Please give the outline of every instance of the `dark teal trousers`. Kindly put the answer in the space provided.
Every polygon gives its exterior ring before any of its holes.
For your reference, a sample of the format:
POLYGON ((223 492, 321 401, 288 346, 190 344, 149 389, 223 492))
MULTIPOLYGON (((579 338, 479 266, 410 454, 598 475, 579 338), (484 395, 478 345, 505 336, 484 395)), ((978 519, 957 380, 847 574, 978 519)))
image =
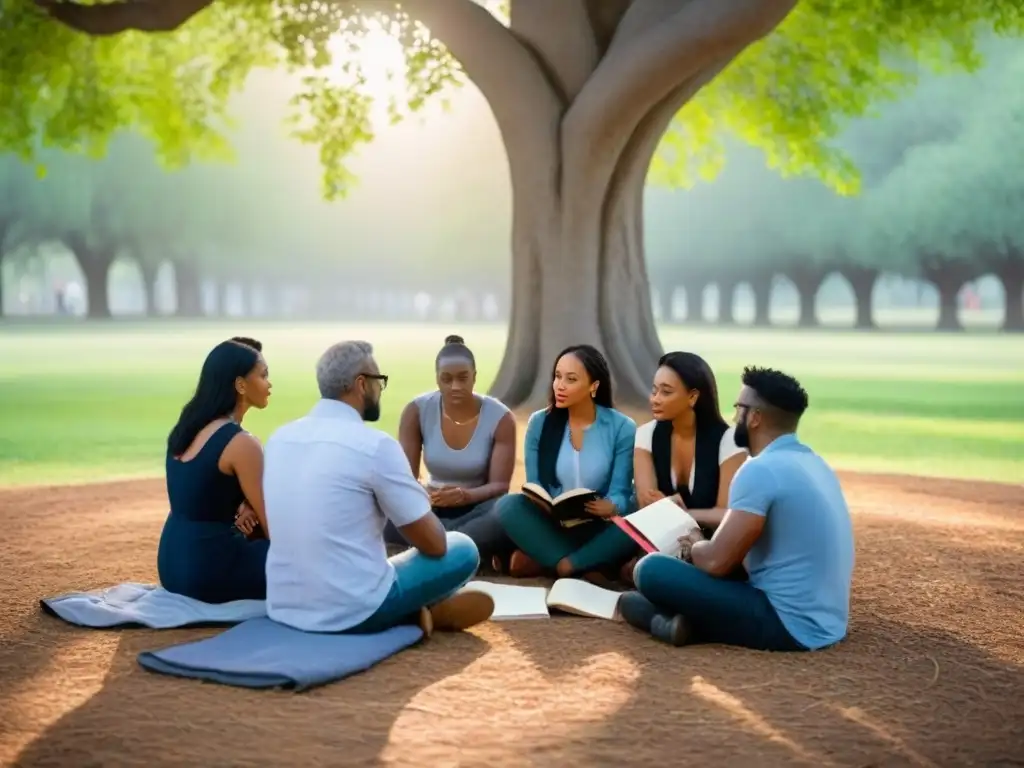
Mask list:
POLYGON ((607 522, 597 522, 564 529, 522 494, 509 494, 499 500, 497 507, 498 518, 506 534, 519 549, 545 568, 553 569, 563 558, 568 558, 575 572, 586 571, 606 566, 617 567, 641 551, 634 541, 616 526, 607 522))

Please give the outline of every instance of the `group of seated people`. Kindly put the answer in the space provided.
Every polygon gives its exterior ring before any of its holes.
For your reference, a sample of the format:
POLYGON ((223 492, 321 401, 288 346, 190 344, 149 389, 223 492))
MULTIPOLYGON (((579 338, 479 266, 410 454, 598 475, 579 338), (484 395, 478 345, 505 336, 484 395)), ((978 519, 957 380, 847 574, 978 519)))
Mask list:
POLYGON ((203 365, 198 386, 168 438, 166 472, 170 509, 159 544, 158 569, 163 588, 209 603, 265 598, 269 618, 304 631, 369 633, 406 623, 419 624, 426 632, 463 630, 491 617, 494 598, 465 586, 484 565, 509 577, 574 576, 621 590, 616 617, 672 645, 713 642, 776 651, 817 650, 846 637, 854 553, 851 519, 838 479, 826 462, 796 437, 797 424, 808 405, 807 393, 795 379, 771 368, 745 368, 731 427, 721 416, 715 375, 701 356, 671 351, 660 359, 650 394, 651 419, 641 426, 615 408, 608 364, 592 345, 570 346, 553 361, 549 405, 529 417, 524 443, 526 481, 541 485, 551 496, 580 487, 598 492, 586 507, 595 522, 564 528, 527 494, 509 491, 517 456, 516 420, 501 401, 475 393, 475 357, 460 337, 450 336, 436 357, 437 390, 416 397, 401 413, 398 440, 375 427, 387 382, 367 341, 342 341, 325 351, 315 367, 320 398, 308 414, 277 429, 263 446, 240 426, 249 408, 266 408, 272 389, 260 342, 239 336, 215 346, 203 365), (689 512, 701 528, 680 540, 680 555, 647 554, 619 527, 606 522, 667 498, 689 512))

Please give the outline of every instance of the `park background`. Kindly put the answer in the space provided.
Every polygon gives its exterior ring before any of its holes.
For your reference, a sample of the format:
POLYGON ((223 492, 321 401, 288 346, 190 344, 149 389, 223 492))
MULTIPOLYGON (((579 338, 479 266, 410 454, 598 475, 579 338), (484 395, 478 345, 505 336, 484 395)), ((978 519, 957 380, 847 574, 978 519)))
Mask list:
MULTIPOLYGON (((319 353, 336 339, 367 338, 391 380, 381 426, 393 433, 404 402, 433 386, 433 356, 448 333, 460 333, 477 354, 482 392, 494 381, 505 346, 511 303, 511 190, 501 137, 482 95, 471 85, 450 89, 418 113, 394 124, 382 103, 372 114, 376 135, 353 159, 351 186, 342 199, 323 199, 319 151, 288 136, 284 119, 297 82, 281 72, 259 72, 235 101, 234 159, 196 163, 168 172, 147 141, 131 133, 117 135, 101 160, 47 149, 34 163, 9 154, 0 159, 0 228, 3 317, 0 333, 0 486, 160 475, 166 434, 194 385, 204 355, 217 340, 240 333, 262 339, 276 389, 268 410, 250 415, 246 426, 265 439, 276 425, 305 413, 317 396, 312 368, 319 353)), ((1024 214, 1024 88, 1024 60, 1019 41, 981 38, 985 64, 973 72, 923 76, 904 98, 878 106, 840 132, 837 144, 859 171, 856 191, 772 169, 768 154, 725 136, 717 175, 682 179, 677 174, 678 137, 667 135, 645 189, 644 237, 653 311, 663 348, 697 351, 714 366, 727 419, 743 365, 775 365, 802 379, 812 396, 802 436, 840 468, 1019 482, 1024 478, 1024 214)), ((371 45, 370 85, 386 94, 400 48, 384 35, 371 45)))
POLYGON ((0 6, 0 510, 0 766, 133 765, 629 765, 992 766, 1013 764, 1024 749, 1024 639, 1024 380, 1023 334, 1024 9, 1018 0, 934 0, 917 3, 846 0, 391 0, 127 0, 111 3, 11 0, 0 6), (801 378, 812 398, 800 435, 838 467, 857 539, 849 637, 816 654, 766 654, 706 645, 672 649, 618 623, 555 615, 548 621, 493 622, 413 647, 363 674, 305 693, 248 691, 149 674, 136 663, 139 652, 209 636, 218 629, 90 631, 43 614, 40 598, 132 581, 157 582, 156 548, 168 510, 162 467, 165 439, 211 345, 235 333, 263 339, 275 388, 270 407, 245 419, 260 438, 313 404, 315 358, 338 338, 369 338, 390 378, 381 426, 392 432, 406 399, 433 386, 433 356, 447 334, 461 333, 479 357, 479 388, 499 394, 523 416, 543 401, 556 349, 584 340, 606 349, 623 406, 641 420, 652 367, 660 349, 693 349, 714 365, 727 418, 744 364, 774 364, 801 378))

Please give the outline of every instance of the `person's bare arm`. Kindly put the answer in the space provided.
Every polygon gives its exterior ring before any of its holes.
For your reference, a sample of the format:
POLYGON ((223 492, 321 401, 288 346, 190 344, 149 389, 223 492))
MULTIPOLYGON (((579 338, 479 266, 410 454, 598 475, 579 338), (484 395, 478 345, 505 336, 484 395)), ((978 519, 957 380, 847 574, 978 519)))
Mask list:
POLYGON ((730 484, 729 507, 711 540, 695 542, 690 552, 690 558, 696 567, 714 576, 726 576, 742 563, 750 549, 762 534, 767 517, 777 492, 777 482, 769 466, 762 462, 749 462, 741 465, 730 484))
POLYGON ((729 501, 729 494, 733 479, 741 465, 746 461, 747 455, 744 451, 734 455, 725 460, 720 466, 719 485, 716 506, 724 511, 728 507, 729 501))
POLYGON ((633 456, 635 489, 637 501, 640 508, 647 506, 663 496, 658 489, 652 454, 648 451, 641 448, 634 448, 633 456))
POLYGON ((422 435, 420 425, 420 416, 418 406, 415 402, 410 402, 402 411, 399 425, 398 440, 407 459, 414 478, 419 479, 422 453, 422 435))
POLYGON ((692 547, 690 557, 695 566, 711 575, 721 577, 728 575, 743 563, 744 558, 762 533, 765 522, 765 516, 729 508, 711 539, 697 542, 692 547))
POLYGON ((747 458, 747 454, 743 452, 732 456, 720 465, 720 478, 717 498, 715 507, 706 509, 690 509, 690 513, 701 526, 707 528, 716 528, 721 525, 728 508, 727 509, 730 487, 733 479, 737 471, 747 458))
POLYGON ((270 533, 267 521, 262 487, 264 459, 262 446, 256 437, 247 432, 240 432, 229 442, 222 455, 222 462, 237 478, 247 502, 256 514, 265 535, 269 539, 270 533))
POLYGON ((507 412, 498 423, 496 427, 489 465, 488 481, 485 485, 465 491, 466 504, 474 504, 507 494, 515 467, 516 447, 516 423, 513 414, 507 412))
POLYGON ((431 511, 416 521, 407 525, 396 528, 410 545, 428 557, 440 558, 446 554, 447 550, 446 532, 438 517, 431 511))
POLYGON ((396 527, 409 544, 425 555, 431 557, 440 557, 447 553, 446 533, 440 521, 432 511, 428 495, 413 475, 399 443, 391 437, 385 437, 381 441, 374 459, 374 472, 372 482, 373 493, 382 512, 396 527))

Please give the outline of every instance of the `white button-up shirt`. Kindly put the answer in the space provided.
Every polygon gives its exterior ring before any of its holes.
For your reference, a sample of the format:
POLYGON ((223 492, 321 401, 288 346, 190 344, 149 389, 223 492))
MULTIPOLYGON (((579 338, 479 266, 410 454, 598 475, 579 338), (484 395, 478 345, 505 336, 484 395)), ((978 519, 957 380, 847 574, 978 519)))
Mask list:
POLYGON ((414 477, 400 445, 393 437, 364 423, 357 411, 342 402, 327 399, 319 401, 308 415, 278 428, 266 443, 263 488, 271 541, 266 564, 268 616, 275 621, 307 631, 337 632, 354 627, 372 615, 386 598, 395 580, 394 568, 387 558, 382 534, 387 518, 399 527, 418 521, 432 509, 427 494, 414 477))

